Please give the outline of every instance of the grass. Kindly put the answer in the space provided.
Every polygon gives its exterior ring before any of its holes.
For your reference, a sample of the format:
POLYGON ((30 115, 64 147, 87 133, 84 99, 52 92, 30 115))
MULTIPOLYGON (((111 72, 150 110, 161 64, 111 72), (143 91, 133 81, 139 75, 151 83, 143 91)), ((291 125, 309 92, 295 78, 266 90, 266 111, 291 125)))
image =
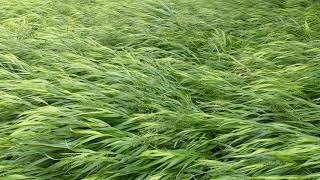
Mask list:
POLYGON ((120 0, 0 0, 0 180, 29 179, 82 179, 89 180, 112 179, 162 180, 183 179, 197 180, 218 179, 320 179, 320 2, 316 0, 147 0, 140 1, 120 0))

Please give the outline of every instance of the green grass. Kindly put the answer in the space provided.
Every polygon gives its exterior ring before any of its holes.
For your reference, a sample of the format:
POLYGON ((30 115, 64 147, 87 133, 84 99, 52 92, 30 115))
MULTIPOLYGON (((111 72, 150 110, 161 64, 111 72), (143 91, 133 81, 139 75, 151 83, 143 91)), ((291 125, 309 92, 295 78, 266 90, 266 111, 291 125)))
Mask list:
POLYGON ((320 179, 320 1, 314 0, 120 0, 0 0, 0 180, 32 179, 39 180, 63 179, 67 180, 78 179, 92 180, 111 179, 187 180, 230 179, 320 179))

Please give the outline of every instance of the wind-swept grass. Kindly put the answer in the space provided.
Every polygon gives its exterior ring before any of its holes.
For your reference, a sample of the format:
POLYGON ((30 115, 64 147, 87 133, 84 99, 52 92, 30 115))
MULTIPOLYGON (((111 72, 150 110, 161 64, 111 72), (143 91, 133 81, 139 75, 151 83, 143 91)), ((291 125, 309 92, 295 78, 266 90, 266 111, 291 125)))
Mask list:
POLYGON ((152 180, 193 179, 320 179, 320 2, 315 0, 147 0, 140 1, 126 0, 0 0, 0 179, 84 179, 89 180, 112 179, 148 179, 152 180))

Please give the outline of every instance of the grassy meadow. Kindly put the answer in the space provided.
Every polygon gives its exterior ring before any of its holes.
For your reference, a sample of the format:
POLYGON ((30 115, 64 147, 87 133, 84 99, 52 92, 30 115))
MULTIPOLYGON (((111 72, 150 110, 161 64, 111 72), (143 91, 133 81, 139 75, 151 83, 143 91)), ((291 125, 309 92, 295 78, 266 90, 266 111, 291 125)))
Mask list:
POLYGON ((320 179, 320 1, 316 0, 54 0, 0 0, 0 180, 105 180, 240 180, 245 179, 263 180, 320 179))

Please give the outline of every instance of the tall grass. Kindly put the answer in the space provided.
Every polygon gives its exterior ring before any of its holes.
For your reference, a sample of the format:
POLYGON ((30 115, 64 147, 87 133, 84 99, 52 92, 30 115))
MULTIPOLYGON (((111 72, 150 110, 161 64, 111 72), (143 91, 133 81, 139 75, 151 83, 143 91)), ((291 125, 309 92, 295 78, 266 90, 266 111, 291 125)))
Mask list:
POLYGON ((150 0, 137 1, 129 0, 0 0, 0 179, 84 179, 89 180, 112 179, 148 179, 153 180, 198 179, 320 179, 320 2, 315 0, 150 0))

